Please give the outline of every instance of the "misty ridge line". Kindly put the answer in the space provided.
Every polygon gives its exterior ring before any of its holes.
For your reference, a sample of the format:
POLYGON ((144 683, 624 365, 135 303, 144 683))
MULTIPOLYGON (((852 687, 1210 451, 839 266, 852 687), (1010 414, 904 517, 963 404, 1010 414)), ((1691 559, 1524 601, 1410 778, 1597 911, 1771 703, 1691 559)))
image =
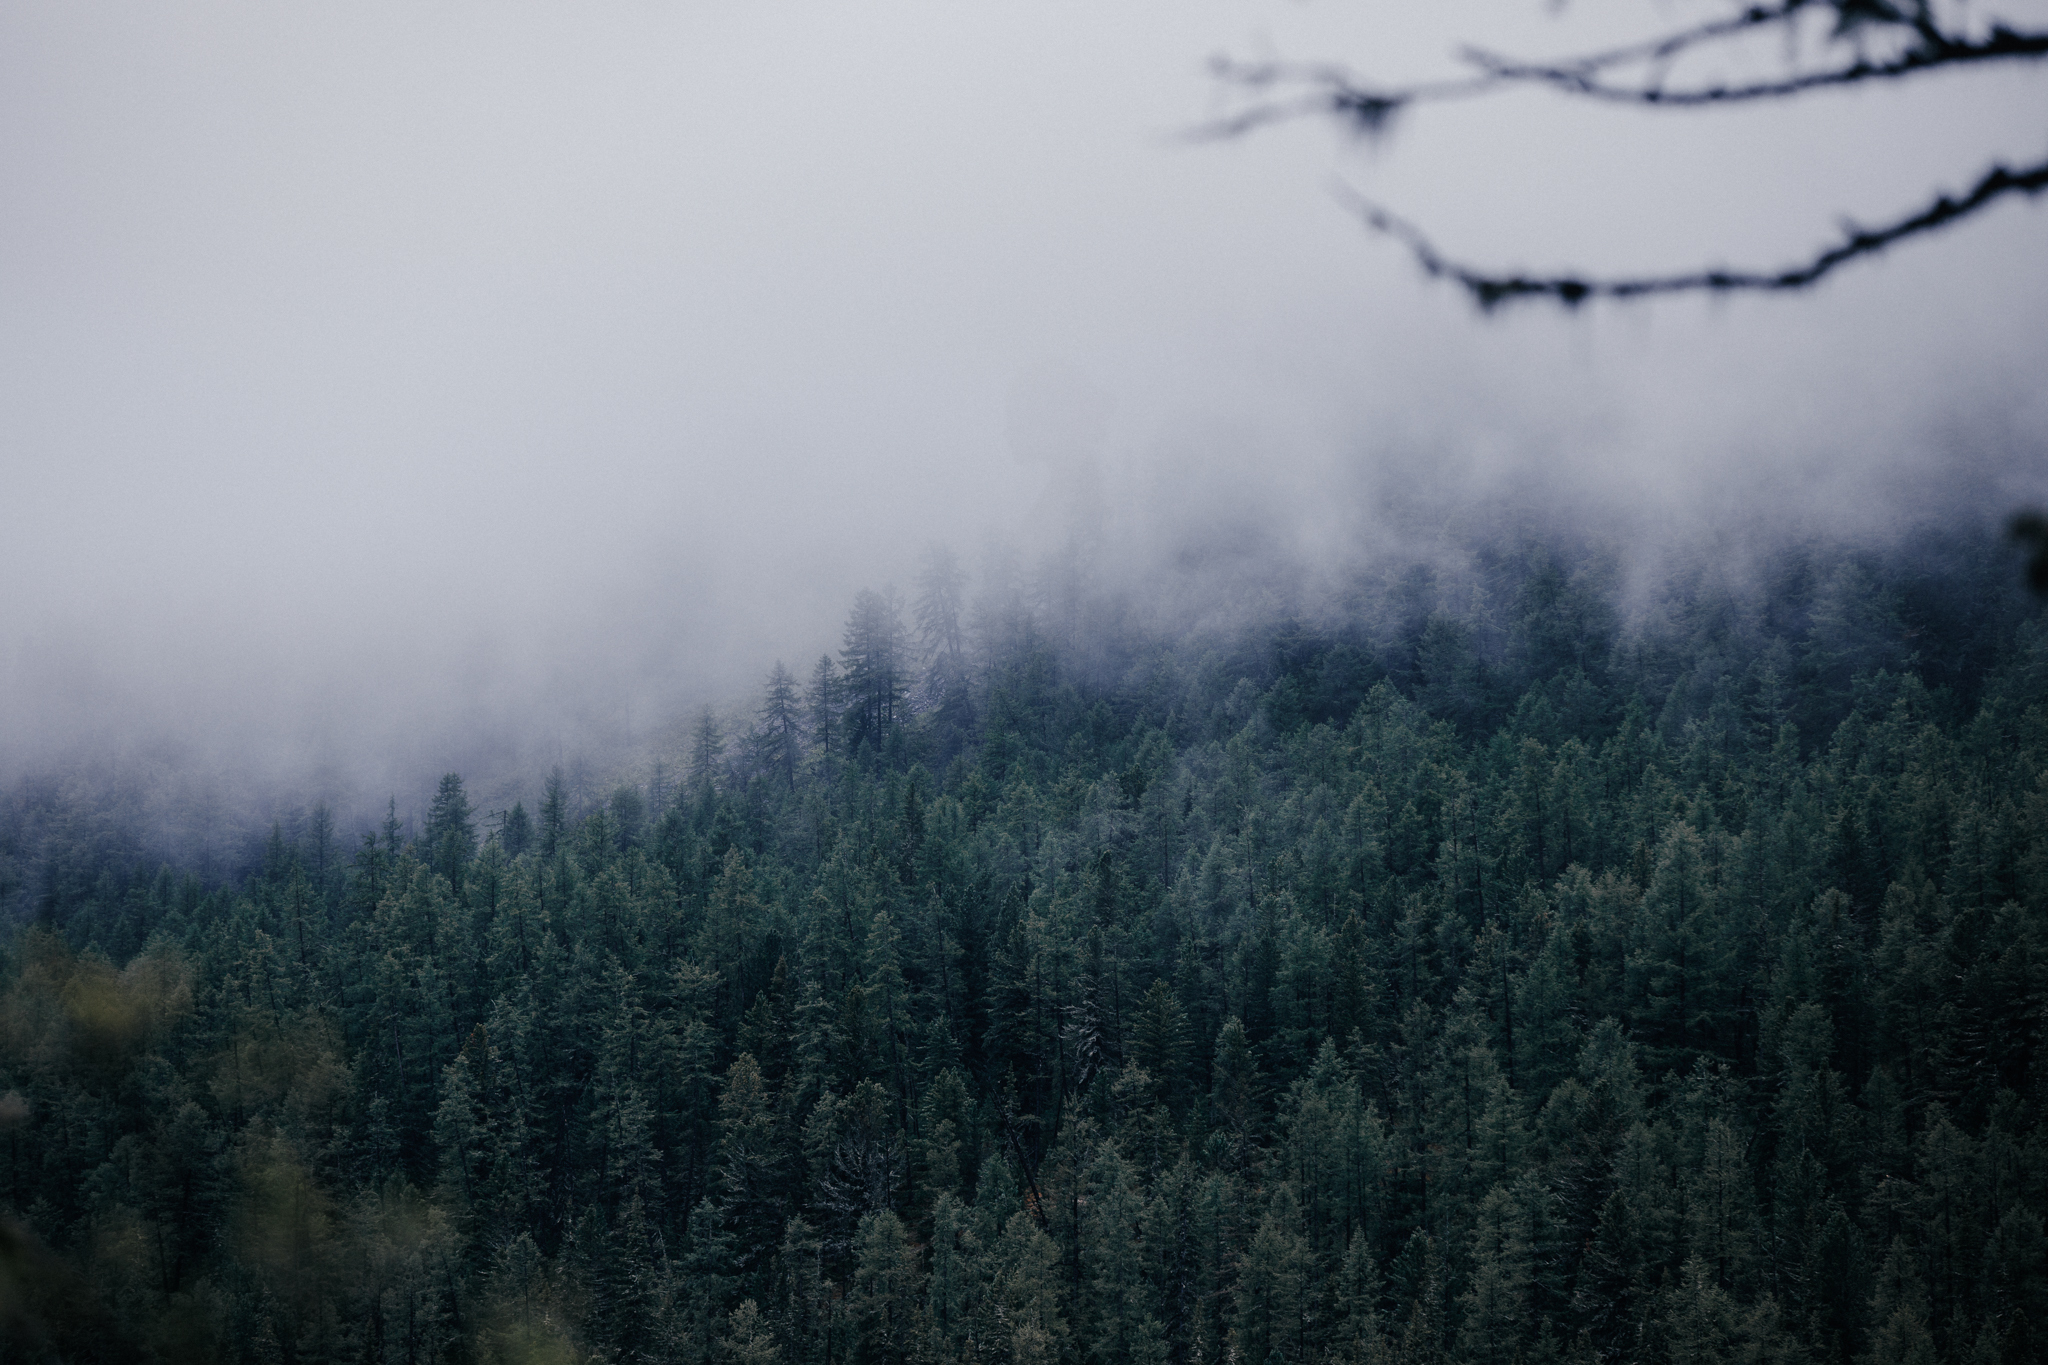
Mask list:
MULTIPOLYGON (((1093 469, 1054 483, 1063 533, 1032 553, 996 538, 965 559, 940 543, 925 550, 909 591, 855 589, 841 637, 758 672, 762 686, 670 707, 646 734, 565 707, 377 756, 385 783, 339 766, 264 769, 198 751, 172 734, 14 762, 6 790, 17 830, 65 808, 125 829, 123 861, 187 867, 226 881, 260 865, 271 838, 336 840, 342 850, 396 821, 402 838, 413 837, 443 773, 460 772, 488 831, 535 807, 553 774, 573 819, 605 806, 623 826, 648 824, 704 783, 726 792, 765 780, 818 780, 852 757, 926 768, 938 782, 977 745, 990 713, 1025 690, 1051 685, 1171 729, 1177 742, 1226 737, 1258 714, 1342 723, 1370 683, 1384 679, 1469 734, 1499 723, 1498 700, 1537 669, 1628 674, 1671 736, 1761 657, 1787 676, 1819 630, 1863 667, 1912 669, 1967 698, 1996 661, 1989 637, 2008 631, 2029 609, 1994 523, 2008 496, 2004 462, 1992 460, 1970 478, 1930 478, 1916 486, 1918 517, 1844 516, 1842 525, 1703 517, 1658 538, 1614 511, 1511 480, 1488 491, 1416 474, 1379 483, 1374 504, 1358 499, 1344 557, 1303 552, 1285 515, 1252 499, 1182 507, 1179 525, 1128 536, 1131 502, 1109 502, 1093 469), (1331 660, 1329 694, 1301 705, 1273 693, 1303 652, 1331 660), (1571 645, 1535 642, 1508 617, 1537 593, 1575 634, 1571 645), (1662 661, 1703 630, 1714 632, 1721 676, 1674 676, 1662 661), (1209 712, 1175 701, 1206 691, 1230 700, 1209 712)), ((17 873, 6 900, 29 894, 17 873)), ((16 841, 16 867, 35 856, 16 841)))
POLYGON ((237 886, 118 866, 121 814, 40 791, 0 808, 0 848, 27 918, 7 939, 0 1128, 17 1147, 0 1236, 40 1254, 27 1308, 65 1342, 197 1341, 177 1358, 270 1360, 387 1357, 401 1320, 415 1355, 566 1359, 976 1361, 1002 1355, 1007 1324, 1048 1325, 1008 1354, 1045 1365, 1081 1359, 1047 1341, 1152 1343, 1103 1360, 1506 1361, 1533 1334, 1543 1360, 1624 1358, 1653 1331, 1703 1359, 1858 1359, 1902 1337, 2026 1360, 2045 1247, 2029 1171, 2040 1091, 2039 963, 2048 893, 2048 631, 1987 586, 2002 566, 1965 527, 1874 546, 1798 543, 1747 567, 1672 558, 1660 610, 1631 623, 1613 548, 1525 518, 1432 562, 1403 554, 1279 614, 1248 600, 1227 629, 1094 589, 1072 554, 978 584, 942 549, 905 592, 855 590, 838 643, 810 676, 777 666, 728 734, 708 707, 684 726, 685 766, 575 803, 559 770, 498 820, 448 771, 412 828, 396 814, 350 851, 324 810, 270 833, 237 886), (1989 1247, 1985 1276, 1910 1278, 1913 1246, 1989 1247))
MULTIPOLYGON (((1750 368, 1665 347, 1661 363, 1605 354, 1601 387, 1645 384, 1644 424, 1689 404, 1741 409, 1703 437, 1661 431, 1569 447, 1548 426, 1599 423, 1616 400, 1501 338, 1557 332, 1434 333, 1396 299, 1339 283, 1369 253, 1346 222, 1318 249, 1299 208, 1270 191, 1319 174, 1281 161, 1270 183, 1215 153, 1178 159, 1215 181, 1161 181, 1113 151, 1132 107, 1182 119, 1193 88, 1133 85, 1137 68, 1165 71, 1167 32, 1190 59, 1222 34, 1194 9, 1105 31, 1089 58, 1128 48, 1051 126, 1028 100, 989 98, 986 81, 1075 77, 1071 32, 975 80, 957 119, 915 109, 877 138, 865 95, 945 88, 986 34, 948 19, 953 46, 896 43, 875 20, 751 35, 744 52, 793 54, 833 121, 780 132, 683 114, 668 99, 722 89, 719 61, 678 84, 664 46, 630 20, 590 47, 504 14, 490 25, 511 48, 390 44, 377 26, 300 43, 293 23, 24 28, 22 52, 49 53, 48 86, 21 85, 50 115, 14 124, 39 186, 13 258, 36 277, 20 332, 65 337, 23 370, 24 445, 49 440, 102 475, 134 474, 146 451, 215 451, 137 481, 114 545, 64 561, 111 584, 96 607, 78 587, 0 606, 0 618, 45 610, 58 627, 0 631, 0 779, 102 763, 101 786, 140 781, 182 810, 214 803, 242 848, 278 818, 322 802, 351 831, 426 804, 440 773, 460 770, 494 810, 534 796, 550 769, 589 767, 592 795, 688 763, 693 717, 709 701, 733 744, 755 723, 755 681, 779 655, 795 673, 842 646, 839 625, 859 585, 916 584, 915 556, 894 549, 946 534, 980 567, 959 513, 1001 476, 979 466, 926 515, 863 500, 872 484, 926 481, 987 423, 986 399, 1035 350, 1077 355, 1141 413, 1232 404, 1275 429, 1336 419, 1274 410, 1313 405, 1416 426, 1415 434, 1275 453, 1266 432, 1189 441, 1087 473, 1105 418, 1051 389, 1022 405, 1050 486, 1043 506, 994 515, 1027 565, 1072 540, 1062 619, 1072 676, 1107 687, 1109 618, 1177 642, 1224 639, 1282 616, 1389 637, 1389 579, 1428 565, 1440 615, 1471 621, 1482 660, 1504 648, 1469 559, 1494 522, 1530 509, 1615 549, 1600 577, 1630 631, 1662 629, 1670 582, 1700 556, 1741 595, 1781 541, 1862 537, 1916 506, 1954 500, 1933 474, 1909 491, 1882 486, 1920 438, 1905 432, 1816 472, 1813 457, 1738 445, 1804 446, 1792 399, 1939 387, 1990 355, 2022 373, 2034 328, 1975 316, 1953 367, 1862 355, 1855 382, 1812 361, 1836 311, 1681 342, 1771 355, 1750 368), (780 232, 796 193, 899 169, 939 155, 1003 197, 893 202, 834 249, 780 232), (647 528, 665 517, 764 493, 733 471, 788 447, 815 452, 772 467, 831 487, 785 519, 733 520, 746 534, 647 528), (1092 281, 1085 312, 1046 314, 931 279, 959 237, 1004 245, 1033 296, 1092 281), (307 470, 288 515, 249 518, 237 496, 264 480, 265 451, 306 443, 307 470), (1242 326, 1246 312, 1163 309, 1161 301, 1214 288, 1275 315, 1253 347, 1179 346, 1242 326), (831 431, 756 424, 792 373, 817 397, 831 431), (497 77, 522 31, 569 79, 508 88, 497 77), (1390 350, 1441 353, 1396 365, 1309 305, 1337 314, 1371 303, 1390 350), (128 601, 122 565, 178 587, 155 601, 185 615, 161 627, 128 601), (1017 168, 1061 169, 1004 236, 961 229, 1012 223, 1017 168), (1020 344, 959 365, 987 318, 1019 325, 1020 344), (205 549, 151 534, 166 505, 215 533, 205 549), (1283 389, 1304 356, 1342 354, 1336 385, 1283 389), (1057 277, 1031 273, 1021 245, 1047 238, 1076 249, 1057 277), (673 177, 676 132, 706 129, 698 182, 673 177), (701 257, 713 357, 683 325, 701 257), (126 354, 138 367, 126 402, 105 402, 103 361, 126 354), (900 334, 870 327, 884 293, 916 304, 900 334), (633 493, 565 472, 581 447, 633 493), (1184 262, 1161 245, 1201 226, 1223 230, 1184 262), (830 463, 857 448, 885 479, 837 477, 830 463), (672 395, 679 369, 718 413, 697 416, 672 395), (1267 372, 1246 364, 1277 335, 1298 340, 1267 372), (888 381, 845 362, 891 348, 888 381), (691 182, 743 217, 705 219, 691 182), (355 523, 382 523, 373 574, 355 523), (954 419, 921 427, 902 410, 950 407, 954 419), (1619 476, 1558 471, 1580 453, 1619 476), (1090 351, 1070 336, 1082 316, 1104 336, 1090 351), (1195 374, 1192 386, 1144 374, 1147 363, 1195 374), (837 249, 865 251, 869 270, 843 271, 837 249), (1022 147, 1063 148, 991 173, 1022 147)), ((1937 310, 1911 290, 1884 298, 1909 318, 1885 350, 1940 349, 1937 310)), ((83 508, 70 479, 43 473, 44 509, 83 508)), ((42 547, 90 541, 65 513, 42 547)), ((1488 222, 1476 200, 1452 218, 1488 222)), ((2027 457, 2008 441, 2004 475, 2027 457)))
MULTIPOLYGON (((837 647, 845 607, 857 585, 915 581, 915 546, 935 535, 963 544, 958 513, 896 520, 885 543, 822 527, 739 545, 626 539, 607 557, 578 556, 541 595, 517 578, 492 610, 433 619, 418 610, 370 611, 371 603, 307 601, 301 609, 198 593, 186 619, 145 630, 117 615, 51 600, 0 637, 0 762, 19 769, 88 753, 138 751, 157 764, 219 766, 280 805, 320 798, 351 824, 381 820, 387 795, 412 791, 417 806, 440 771, 541 773, 577 758, 622 771, 660 745, 688 747, 665 731, 704 704, 738 709, 774 657, 791 663, 837 647)), ((1495 394, 1452 417, 1359 438, 1230 425, 1105 439, 1106 396, 1058 381, 1024 393, 1012 414, 1012 453, 1044 474, 1041 494, 1002 505, 985 540, 1012 545, 1010 574, 1067 575, 1171 634, 1285 612, 1326 613, 1385 565, 1422 560, 1453 574, 1496 526, 1538 522, 1615 547, 1632 620, 1658 598, 1666 558, 1699 552, 1735 579, 1781 544, 1814 537, 1883 543, 1904 521, 1977 520, 2011 510, 2030 471, 2024 394, 1949 403, 1959 430, 1854 436, 1854 447, 1793 427, 1753 451, 1712 430, 1701 450, 1646 431, 1662 453, 1631 453, 1625 432, 1553 430, 1536 395, 1495 394)), ((422 561, 411 597, 432 601, 441 571, 422 561)), ((499 578, 489 558, 472 558, 471 577, 499 578)), ((1041 584, 1042 600, 1074 591, 1041 584)), ((983 553, 966 556, 984 578, 983 553)))

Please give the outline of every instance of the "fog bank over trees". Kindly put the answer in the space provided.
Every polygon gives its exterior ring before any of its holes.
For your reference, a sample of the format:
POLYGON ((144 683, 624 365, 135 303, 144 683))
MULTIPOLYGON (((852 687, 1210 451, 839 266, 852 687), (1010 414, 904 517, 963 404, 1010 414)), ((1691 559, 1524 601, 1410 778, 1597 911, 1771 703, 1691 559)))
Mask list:
MULTIPOLYGON (((128 714, 86 691, 65 700, 93 713, 88 731, 14 759, 15 797, 104 807, 143 835, 122 859, 166 859, 228 877, 251 864, 273 827, 302 829, 317 806, 346 841, 395 815, 414 830, 442 773, 460 771, 494 820, 560 773, 571 813, 588 813, 623 784, 657 810, 709 766, 743 786, 776 765, 760 753, 764 679, 784 668, 792 698, 808 682, 810 709, 774 723, 814 746, 876 744, 903 726, 924 735, 934 767, 982 738, 1002 656, 1039 649, 1061 686, 1113 698, 1138 687, 1155 656, 1229 694, 1231 678, 1262 695, 1280 657, 1305 650, 1335 671, 1305 715, 1339 721, 1372 679, 1385 679, 1464 731, 1490 730, 1531 667, 1529 630, 1549 633, 1583 667, 1625 667, 1644 706, 1671 710, 1673 734, 1714 679, 1820 651, 1854 669, 1910 669, 1965 704, 2006 649, 1999 638, 2032 610, 2002 519, 2033 470, 1998 458, 1980 437, 1940 464, 1924 456, 1835 486, 1788 461, 1777 482, 1668 484, 1658 497, 1568 482, 1549 467, 1403 462, 1369 481, 1356 466, 1315 504, 1311 479, 1180 459, 1114 465, 1088 454, 1050 463, 1024 537, 936 540, 879 559, 888 576, 838 579, 821 611, 802 599, 767 633, 734 645, 642 604, 643 620, 591 618, 555 635, 553 660, 488 659, 441 671, 400 660, 389 679, 342 670, 321 679, 314 705, 281 688, 210 722, 204 708, 241 696, 234 686, 195 702, 197 716, 128 714), (814 666, 822 653, 858 696, 834 692, 820 720, 814 666), (1718 640, 1688 678, 1648 659, 1702 648, 1703 628, 1718 640), (860 692, 855 679, 880 667, 893 679, 882 693, 860 692), (823 619, 806 638, 793 629, 808 611, 823 619), (934 563, 949 587, 934 597, 934 563), (1535 626, 1530 611, 1564 614, 1535 626)), ((1817 738, 1837 716, 1841 678, 1803 725, 1817 738)))
POLYGON ((777 3, 737 12, 385 6, 333 19, 217 7, 7 13, 0 157, 18 190, 0 227, 0 437, 10 529, 0 541, 0 751, 10 762, 95 748, 370 794, 484 764, 533 772, 577 755, 640 747, 705 701, 735 705, 765 667, 835 640, 853 591, 912 581, 922 545, 1011 543, 1028 570, 1076 537, 1093 584, 1177 621, 1235 603, 1331 595, 1358 564, 1437 556, 1441 522, 1533 507, 1624 544, 1625 582, 1657 582, 1672 547, 1701 543, 1731 567, 1780 537, 1876 534, 1953 500, 1965 521, 2027 489, 2048 427, 2035 374, 2048 340, 2036 215, 2013 208, 1801 302, 1516 318, 1479 328, 1328 201, 1331 174, 1366 183, 1490 260, 1591 251, 1617 266, 1770 244, 1784 227, 1926 187, 1964 158, 2021 153, 2038 124, 2023 84, 1828 101, 1763 122, 1640 125, 1522 101, 1508 124, 1446 108, 1377 151, 1303 127, 1227 148, 1176 140, 1212 106, 1211 51, 1368 52, 1389 77, 1430 74, 1475 26, 1525 48, 1601 33, 1491 7, 1032 6, 980 16, 907 2, 848 16, 777 3), (1535 173, 1556 147, 1585 148, 1585 176, 1535 173))
POLYGON ((1656 637, 1699 591, 1768 615, 1786 562, 1855 556, 1958 592, 1956 574, 2005 596, 2017 588, 2017 557, 1997 536, 2010 508, 2048 495, 2021 404, 1929 422, 1894 445, 1789 450, 1769 439, 1710 458, 1685 433, 1637 458, 1588 459, 1553 423, 1470 430, 1462 446, 1394 430, 1343 451, 1310 452, 1306 435, 1235 428, 1160 433, 1148 447, 1118 449, 1108 394, 1074 375, 1054 372, 1012 393, 1005 432, 1030 499, 988 508, 979 535, 922 518, 890 544, 824 539, 755 562, 740 550, 713 563, 700 545, 630 544, 585 581, 427 628, 397 609, 390 629, 356 641, 345 601, 325 626, 317 602, 274 629, 260 606, 192 624, 174 641, 150 628, 87 639, 84 622, 47 621, 17 650, 8 741, 16 774, 55 773, 87 761, 107 781, 168 794, 207 790, 244 850, 275 820, 324 802, 350 830, 376 823, 390 798, 417 813, 443 771, 464 770, 502 808, 559 765, 594 799, 615 778, 647 783, 657 762, 677 770, 699 711, 709 705, 740 732, 769 665, 837 654, 849 602, 867 586, 912 596, 930 546, 951 547, 971 593, 1028 608, 1070 648, 1118 655, 1134 636, 1170 644, 1242 640, 1290 619, 1338 633, 1398 634, 1402 612, 1389 585, 1426 579, 1458 613, 1483 600, 1492 566, 1536 540, 1599 566, 1589 588, 1628 637, 1656 637))
POLYGON ((1224 0, 537 5, 157 6, 0 7, 0 1163, 0 1352, 67 1361, 863 1365, 1858 1365, 2037 1361, 2048 1331, 2048 625, 2003 525, 2048 497, 2048 270, 2037 209, 2015 203, 1830 279, 1794 306, 1753 298, 1473 319, 1341 206, 1360 193, 1402 206, 1452 258, 1540 274, 1588 260, 1624 278, 1713 257, 1777 258, 1788 226, 1922 197, 1962 165, 2040 157, 2033 73, 1862 90, 1704 122, 1520 93, 1435 104, 1391 143, 1294 123, 1220 146, 1185 134, 1231 104, 1202 59, 1350 55, 1373 88, 1428 88, 1474 35, 1515 51, 1596 51, 1671 21, 1667 6, 1224 0))
POLYGON ((633 765, 448 771, 365 823, 315 801, 252 825, 246 784, 144 789, 78 764, 0 791, 0 1128, 9 1138, 0 1230, 13 1261, 9 1332, 64 1359, 818 1361, 1182 1365, 1227 1358, 1327 1362, 2032 1360, 2043 1301, 2043 963, 2048 961, 2048 632, 1995 529, 1940 517, 1875 538, 1674 539, 1653 575, 1630 570, 1632 543, 1519 505, 1414 495, 1402 548, 1318 588, 1219 561, 1207 581, 1226 605, 1152 599, 1089 567, 1083 533, 1038 558, 928 550, 907 590, 858 588, 814 663, 772 667, 742 701, 699 710, 633 765))

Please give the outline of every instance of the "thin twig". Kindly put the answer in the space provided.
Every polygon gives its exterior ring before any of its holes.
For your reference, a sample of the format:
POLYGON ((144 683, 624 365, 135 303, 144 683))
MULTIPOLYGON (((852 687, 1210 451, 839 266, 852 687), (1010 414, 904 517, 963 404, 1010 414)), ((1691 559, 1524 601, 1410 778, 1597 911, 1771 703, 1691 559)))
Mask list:
POLYGON ((1660 76, 1638 83, 1601 78, 1618 67, 1662 66, 1691 48, 1771 25, 1789 23, 1811 4, 1789 0, 1777 6, 1748 8, 1739 15, 1651 41, 1555 62, 1529 62, 1470 47, 1458 54, 1477 73, 1468 77, 1396 87, 1374 87, 1341 67, 1328 63, 1240 62, 1218 57, 1210 65, 1218 77, 1243 89, 1263 91, 1290 86, 1306 93, 1260 103, 1235 115, 1199 126, 1192 136, 1209 139, 1237 136, 1268 124, 1313 115, 1330 115, 1374 133, 1382 131, 1394 113, 1412 104, 1472 98, 1512 85, 1540 85, 1589 100, 1666 108, 1686 108, 1784 98, 1819 89, 1906 78, 1945 68, 2048 58, 2048 33, 1994 26, 1986 36, 1975 39, 1944 33, 1930 23, 1899 23, 1920 41, 1896 55, 1878 61, 1859 56, 1852 62, 1767 80, 1666 89, 1660 76))
POLYGON ((1898 241, 1944 227, 2016 192, 2030 197, 2048 187, 2048 160, 2017 172, 1995 165, 1961 199, 1941 194, 1929 206, 1884 228, 1851 228, 1840 243, 1828 247, 1803 264, 1774 271, 1703 269, 1677 274, 1615 279, 1588 278, 1574 275, 1546 276, 1491 274, 1447 259, 1419 229, 1374 203, 1347 190, 1343 193, 1367 225, 1404 243, 1426 274, 1460 284, 1484 310, 1515 300, 1547 297, 1572 308, 1593 298, 1631 298, 1692 291, 1788 291, 1809 287, 1843 264, 1873 254, 1898 241))
POLYGON ((2048 33, 2016 33, 2002 28, 1983 41, 1916 47, 1884 62, 1859 59, 1849 65, 1799 73, 1775 80, 1729 85, 1710 85, 1672 90, 1656 85, 1612 84, 1595 79, 1588 69, 1576 65, 1548 65, 1520 63, 1477 50, 1468 50, 1462 55, 1488 78, 1503 84, 1540 84, 1586 99, 1669 108, 1681 108, 1782 98, 1821 88, 1853 85, 1875 80, 1898 79, 1941 68, 1998 61, 2039 59, 2048 55, 2048 33))

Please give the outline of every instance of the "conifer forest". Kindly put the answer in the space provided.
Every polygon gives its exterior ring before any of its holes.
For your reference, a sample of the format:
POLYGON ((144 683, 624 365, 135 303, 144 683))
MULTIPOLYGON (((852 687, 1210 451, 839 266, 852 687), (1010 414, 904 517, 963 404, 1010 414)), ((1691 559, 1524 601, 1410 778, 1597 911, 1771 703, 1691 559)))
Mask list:
POLYGON ((700 1365, 1497 1365, 1519 1362, 2020 1365, 2048 1350, 2048 630, 1995 537, 1954 534, 1875 552, 1822 543, 1774 550, 1741 575, 1680 557, 1647 589, 1596 541, 1508 529, 1443 556, 1359 572, 1330 607, 1176 625, 1053 574, 970 574, 938 551, 908 593, 848 589, 845 631, 807 663, 774 664, 754 694, 684 720, 675 750, 578 782, 545 768, 504 779, 504 808, 473 773, 431 777, 360 825, 310 800, 248 815, 222 855, 153 831, 132 773, 48 767, 11 774, 0 797, 0 1298, 10 1358, 26 1361, 673 1362, 700 1365))

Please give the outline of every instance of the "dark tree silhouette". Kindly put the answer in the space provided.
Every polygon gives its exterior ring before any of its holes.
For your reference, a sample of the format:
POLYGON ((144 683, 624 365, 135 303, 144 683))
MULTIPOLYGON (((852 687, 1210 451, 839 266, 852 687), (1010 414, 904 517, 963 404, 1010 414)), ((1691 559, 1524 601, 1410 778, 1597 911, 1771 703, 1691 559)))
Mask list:
MULTIPOLYGON (((1486 96, 1512 88, 1547 87, 1571 98, 1652 110, 1733 106, 1796 98, 1816 91, 1916 79, 1934 72, 2007 66, 2048 59, 2048 31, 2022 29, 1942 0, 1780 0, 1732 7, 1718 18, 1669 30, 1649 40, 1547 61, 1522 60, 1473 46, 1459 52, 1468 74, 1449 80, 1402 86, 1376 87, 1338 64, 1216 59, 1217 75, 1249 99, 1246 107, 1199 130, 1204 137, 1229 137, 1300 117, 1327 117, 1368 134, 1383 134, 1411 106, 1486 96), (1770 42, 1784 52, 1772 74, 1743 79, 1691 76, 1707 60, 1737 60, 1770 42)), ((1369 199, 1352 200, 1362 222, 1404 244, 1426 274, 1455 282, 1483 309, 1522 299, 1548 299, 1571 307, 1598 296, 1623 299, 1682 292, 1795 291, 1811 286, 1841 266, 1960 221, 2014 196, 2034 197, 2048 186, 2048 158, 2023 167, 1993 165, 1978 172, 1961 193, 1937 192, 1927 202, 1875 227, 1845 224, 1839 239, 1792 263, 1770 269, 1703 267, 1650 275, 1613 277, 1583 272, 1536 275, 1486 269, 1448 259, 1421 229, 1369 199)))
POLYGON ((2025 511, 2014 516, 2009 525, 2009 537, 2025 548, 2028 554, 2026 575, 2029 588, 2037 596, 2048 597, 2048 517, 2037 511, 2025 511))

